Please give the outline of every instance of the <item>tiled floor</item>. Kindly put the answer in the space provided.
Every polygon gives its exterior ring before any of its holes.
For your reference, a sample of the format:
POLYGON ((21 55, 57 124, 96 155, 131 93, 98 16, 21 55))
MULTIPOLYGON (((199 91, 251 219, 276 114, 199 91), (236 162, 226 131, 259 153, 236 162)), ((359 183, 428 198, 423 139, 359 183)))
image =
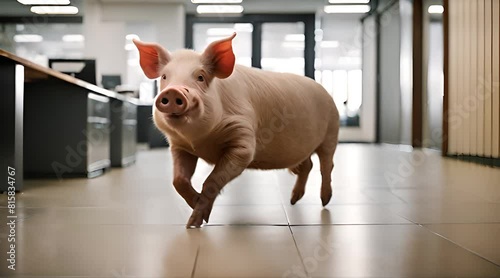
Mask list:
MULTIPOLYGON (((321 207, 319 198, 320 174, 316 157, 305 195, 294 207, 289 204, 289 197, 295 178, 285 170, 275 171, 247 171, 227 186, 217 200, 208 225, 198 229, 185 230, 185 226, 191 210, 177 194, 171 184, 171 158, 168 149, 140 151, 136 165, 123 169, 115 169, 96 179, 28 180, 17 200, 16 271, 7 270, 7 225, 0 225, 0 277, 14 276, 21 277, 43 276, 48 277, 500 277, 500 169, 443 158, 435 151, 408 151, 395 146, 340 144, 335 160, 336 167, 333 173, 334 197, 326 208, 321 207)), ((212 167, 200 162, 193 181, 198 189, 212 167)), ((0 195, 0 219, 6 219, 7 195, 0 195)))

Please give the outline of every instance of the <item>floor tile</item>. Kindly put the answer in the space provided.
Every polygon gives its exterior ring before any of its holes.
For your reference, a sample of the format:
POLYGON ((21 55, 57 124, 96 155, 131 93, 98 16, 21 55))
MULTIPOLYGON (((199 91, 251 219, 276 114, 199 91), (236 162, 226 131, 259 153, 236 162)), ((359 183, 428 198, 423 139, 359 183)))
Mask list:
MULTIPOLYGON (((228 184, 216 200, 209 224, 199 229, 188 230, 184 228, 192 211, 174 189, 172 183, 172 158, 169 149, 140 149, 136 163, 130 167, 113 169, 102 176, 92 179, 74 178, 62 179, 29 179, 25 181, 24 190, 16 195, 18 277, 190 277, 194 271, 195 277, 306 277, 304 264, 312 276, 323 277, 500 277, 497 266, 489 262, 500 264, 496 235, 500 234, 500 169, 444 158, 438 152, 391 145, 340 144, 335 159, 335 168, 332 175, 333 196, 329 205, 323 209, 320 198, 321 175, 317 155, 312 157, 314 166, 310 174, 304 197, 295 206, 290 206, 290 196, 296 177, 287 170, 260 171, 248 170, 228 184), (295 244, 299 245, 300 255, 295 244)), ((198 191, 214 167, 200 160, 192 181, 198 191)), ((0 225, 0 261, 6 262, 7 239, 9 231, 7 225, 0 225)), ((0 195, 0 219, 7 219, 7 195, 0 195)), ((13 274, 0 267, 0 277, 13 274)))
POLYGON ((430 225, 425 225, 426 228, 448 239, 456 244, 465 248, 494 263, 500 266, 500 243, 499 239, 500 231, 500 224, 434 224, 430 225))
POLYGON ((318 225, 341 224, 412 224, 412 223, 403 218, 380 206, 372 205, 339 205, 329 206, 325 208, 320 205, 313 205, 293 206, 287 205, 285 208, 290 224, 291 225, 318 225))
POLYGON ((342 225, 340 226, 306 226, 292 227, 292 231, 303 260, 305 268, 311 277, 458 277, 498 277, 500 273, 499 267, 422 228, 416 225, 342 225))
MULTIPOLYGON (((17 221, 29 225, 56 224, 74 224, 97 225, 126 225, 159 224, 185 225, 190 216, 191 212, 182 205, 163 205, 165 206, 152 208, 150 207, 141 208, 93 207, 62 207, 32 208, 17 208, 17 221)), ((7 209, 0 208, 0 217, 5 214, 7 209)))
POLYGON ((421 224, 440 223, 500 223, 500 204, 492 203, 461 203, 457 204, 395 204, 387 205, 393 212, 413 222, 421 224))
POLYGON ((209 226, 203 228, 200 232, 201 243, 195 271, 195 277, 283 277, 293 269, 298 269, 303 272, 302 264, 292 236, 289 227, 233 226, 209 226))
POLYGON ((282 205, 247 205, 245 206, 214 206, 209 221, 209 225, 288 225, 288 221, 282 205))
MULTIPOLYGON (((147 225, 47 225, 25 226, 21 224, 18 227, 16 253, 18 262, 15 274, 21 277, 31 276, 46 276, 50 277, 67 276, 100 277, 190 277, 195 261, 197 249, 199 244, 197 230, 187 230, 181 226, 147 225)), ((0 270, 0 276, 11 274, 3 264, 0 270)), ((6 253, 2 251, 0 257, 1 262, 6 262, 6 253)), ((0 243, 1 250, 6 250, 5 242, 0 243)))

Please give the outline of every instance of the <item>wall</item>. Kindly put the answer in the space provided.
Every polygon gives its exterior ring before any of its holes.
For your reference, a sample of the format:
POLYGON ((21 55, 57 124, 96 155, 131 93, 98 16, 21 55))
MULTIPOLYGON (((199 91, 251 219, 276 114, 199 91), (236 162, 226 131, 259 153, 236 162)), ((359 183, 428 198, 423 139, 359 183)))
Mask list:
POLYGON ((380 32, 379 61, 379 104, 378 108, 379 116, 379 128, 378 133, 380 142, 397 144, 400 143, 401 100, 400 85, 399 81, 400 73, 400 32, 399 5, 398 3, 382 14, 387 18, 386 22, 381 20, 380 32))
POLYGON ((500 0, 480 0, 476 1, 454 0, 448 2, 447 11, 449 16, 448 43, 448 73, 447 77, 448 111, 446 118, 448 122, 448 154, 500 158, 500 98, 499 94, 500 78, 500 0))
POLYGON ((185 19, 184 4, 171 4, 145 3, 138 4, 123 2, 104 3, 94 0, 85 0, 84 34, 86 39, 85 56, 97 58, 98 81, 102 74, 121 74, 123 83, 131 83, 136 86, 145 76, 136 77, 134 73, 141 73, 134 69, 138 66, 127 62, 131 57, 125 48, 125 36, 134 31, 141 39, 158 42, 170 50, 183 48, 185 32, 185 19), (152 29, 138 30, 137 26, 146 26, 152 29))

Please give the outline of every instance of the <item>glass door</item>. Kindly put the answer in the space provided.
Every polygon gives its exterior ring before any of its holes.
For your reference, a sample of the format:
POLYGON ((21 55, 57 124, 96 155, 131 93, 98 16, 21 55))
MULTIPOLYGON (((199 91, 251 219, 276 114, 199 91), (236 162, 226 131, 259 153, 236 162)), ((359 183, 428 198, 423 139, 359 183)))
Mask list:
POLYGON ((237 36, 233 39, 233 48, 236 58, 236 63, 250 67, 252 66, 252 37, 253 25, 250 23, 195 23, 193 26, 193 49, 198 52, 202 52, 211 42, 228 37, 234 33, 232 32, 237 32, 237 36))
POLYGON ((340 141, 375 142, 376 115, 375 111, 376 97, 376 40, 368 35, 374 34, 376 25, 373 15, 363 22, 358 17, 322 18, 322 29, 318 28, 314 14, 293 15, 279 14, 265 15, 244 15, 240 17, 231 17, 217 18, 188 15, 186 20, 187 24, 186 47, 202 52, 210 42, 230 35, 234 32, 238 33, 233 42, 233 48, 237 59, 237 63, 276 72, 288 72, 312 78, 324 86, 334 99, 341 117, 340 141))
POLYGON ((305 75, 305 68, 304 51, 305 47, 304 22, 295 22, 293 23, 262 23, 262 50, 261 65, 262 69, 277 72, 287 72, 301 75, 305 75))

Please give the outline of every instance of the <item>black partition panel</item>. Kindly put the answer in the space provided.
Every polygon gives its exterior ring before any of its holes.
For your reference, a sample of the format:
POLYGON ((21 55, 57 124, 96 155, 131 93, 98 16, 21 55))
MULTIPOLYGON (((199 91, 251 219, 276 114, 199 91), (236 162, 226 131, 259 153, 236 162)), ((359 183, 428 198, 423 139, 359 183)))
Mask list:
POLYGON ((13 191, 8 187, 14 187, 16 192, 22 189, 23 181, 23 138, 24 96, 24 67, 19 65, 12 61, 0 56, 0 127, 1 131, 0 140, 0 160, 2 175, 0 175, 2 179, 2 184, 0 184, 0 192, 9 191, 13 191))

